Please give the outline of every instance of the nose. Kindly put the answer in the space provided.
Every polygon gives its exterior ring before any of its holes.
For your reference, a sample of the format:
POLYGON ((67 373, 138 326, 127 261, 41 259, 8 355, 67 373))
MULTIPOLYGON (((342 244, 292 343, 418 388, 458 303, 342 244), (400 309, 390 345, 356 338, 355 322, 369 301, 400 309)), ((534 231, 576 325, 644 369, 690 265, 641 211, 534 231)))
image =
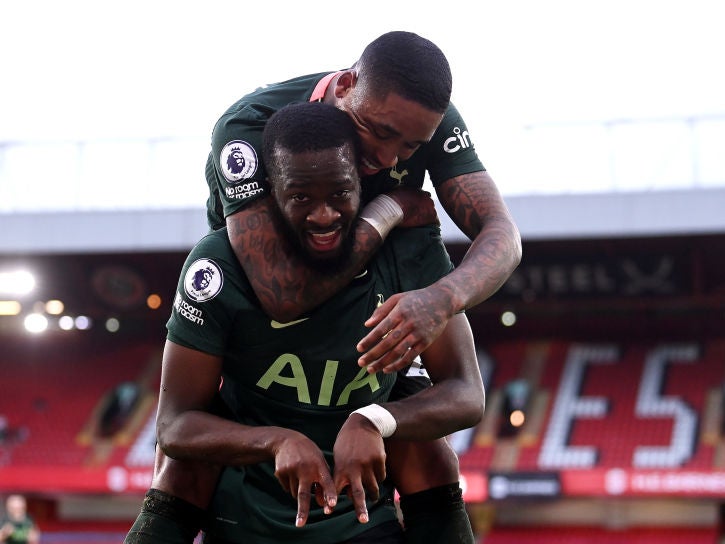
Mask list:
POLYGON ((313 208, 307 216, 307 221, 317 226, 329 226, 340 218, 340 213, 334 208, 327 203, 321 203, 313 208))
POLYGON ((375 159, 379 167, 384 168, 390 168, 396 165, 399 160, 397 150, 391 148, 379 147, 376 151, 375 155, 375 159))

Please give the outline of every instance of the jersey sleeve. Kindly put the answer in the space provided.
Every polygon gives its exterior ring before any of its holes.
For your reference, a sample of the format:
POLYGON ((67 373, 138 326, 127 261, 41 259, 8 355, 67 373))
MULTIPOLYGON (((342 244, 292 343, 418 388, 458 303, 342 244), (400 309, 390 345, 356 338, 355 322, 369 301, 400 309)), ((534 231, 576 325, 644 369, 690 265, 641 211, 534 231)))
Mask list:
POLYGON ((228 335, 234 321, 234 312, 232 307, 234 290, 239 288, 236 279, 238 274, 231 250, 227 251, 224 246, 228 245, 226 231, 223 229, 206 236, 192 249, 183 266, 177 286, 171 315, 167 323, 167 339, 183 346, 214 355, 222 356, 228 343, 228 335))
POLYGON ((397 278, 398 287, 401 292, 424 288, 430 285, 451 272, 454 268, 443 242, 439 225, 430 225, 422 227, 393 229, 383 247, 387 253, 386 257, 393 265, 397 278))
POLYGON ((211 147, 205 173, 210 195, 206 205, 209 225, 215 230, 224 226, 226 217, 238 211, 251 202, 270 193, 262 157, 262 137, 265 124, 275 111, 291 103, 309 100, 318 82, 330 72, 325 72, 297 77, 286 81, 263 86, 244 96, 234 104, 219 118, 212 132, 211 147))
POLYGON ((259 106, 246 103, 241 103, 236 105, 220 118, 214 128, 212 135, 211 147, 206 174, 211 193, 217 193, 221 206, 221 216, 225 217, 239 210, 249 203, 268 194, 269 190, 262 158, 262 135, 265 123, 271 114, 259 106))
POLYGON ((441 123, 428 146, 428 153, 426 166, 432 183, 435 187, 447 180, 465 174, 485 170, 484 166, 478 157, 466 125, 457 108, 451 103, 448 108, 441 123))

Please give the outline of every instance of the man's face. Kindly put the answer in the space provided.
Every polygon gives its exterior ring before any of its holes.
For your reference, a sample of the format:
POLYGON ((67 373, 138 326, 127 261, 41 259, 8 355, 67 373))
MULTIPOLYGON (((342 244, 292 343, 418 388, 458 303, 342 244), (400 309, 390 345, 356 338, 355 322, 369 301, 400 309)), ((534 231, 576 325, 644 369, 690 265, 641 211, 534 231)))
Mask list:
POLYGON ((273 194, 290 241, 306 261, 317 268, 327 271, 334 271, 348 259, 352 245, 353 230, 360 204, 360 182, 351 146, 294 154, 284 150, 276 150, 282 166, 278 179, 272 180, 273 194))
POLYGON ((368 176, 396 165, 399 160, 407 160, 423 144, 429 141, 443 118, 443 114, 434 112, 415 102, 406 99, 395 93, 390 93, 385 97, 377 98, 359 82, 356 86, 352 87, 339 103, 340 107, 350 115, 356 126, 361 139, 363 153, 360 166, 361 176, 368 176))
POLYGON ((26 513, 26 504, 25 499, 19 496, 12 496, 8 497, 7 501, 6 506, 8 517, 15 520, 19 520, 23 519, 26 513))

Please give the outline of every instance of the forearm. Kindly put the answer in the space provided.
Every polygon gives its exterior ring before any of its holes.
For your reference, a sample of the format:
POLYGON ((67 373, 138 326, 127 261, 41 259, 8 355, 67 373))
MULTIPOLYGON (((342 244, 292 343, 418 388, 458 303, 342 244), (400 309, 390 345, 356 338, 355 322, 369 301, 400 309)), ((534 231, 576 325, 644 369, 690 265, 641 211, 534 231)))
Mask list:
POLYGON ((475 426, 482 419, 484 407, 482 390, 460 378, 443 382, 404 399, 381 405, 393 415, 397 424, 393 439, 424 441, 441 438, 463 429, 475 426))
POLYGON ((264 199, 227 218, 228 232, 235 254, 244 269, 265 312, 275 319, 285 322, 313 309, 344 287, 358 274, 373 254, 382 244, 382 239, 375 229, 365 221, 358 221, 355 232, 355 242, 350 261, 346 267, 335 275, 321 275, 307 267, 295 254, 277 228, 269 199, 264 199))
POLYGON ((234 466, 258 463, 274 459, 275 450, 285 435, 291 431, 277 427, 260 427, 243 425, 202 411, 190 410, 175 417, 167 423, 161 418, 157 424, 157 433, 159 445, 165 454, 173 459, 199 461, 221 465, 234 466))
POLYGON ((490 176, 485 172, 476 172, 446 181, 438 190, 441 203, 459 228, 472 240, 471 246, 460 263, 454 271, 434 284, 436 288, 445 291, 451 303, 451 314, 469 308, 486 300, 500 288, 519 264, 522 256, 521 236, 516 225, 490 176))
POLYGON ((380 405, 390 414, 382 413, 374 407, 368 414, 384 438, 390 437, 403 440, 432 440, 446 436, 456 431, 476 425, 482 418, 485 405, 485 392, 476 354, 472 330, 465 313, 458 313, 451 318, 438 338, 425 351, 421 359, 434 385, 400 400, 380 405))
POLYGON ((505 221, 491 221, 473 241, 461 263, 449 274, 434 284, 435 288, 445 291, 448 295, 453 313, 473 307, 489 298, 498 291, 521 261, 521 246, 518 231, 513 223, 505 221))
POLYGON ((367 406, 359 412, 353 412, 343 426, 344 432, 356 432, 355 428, 362 428, 380 433, 383 438, 411 441, 430 441, 445 437, 459 430, 475 426, 482 418, 484 407, 482 390, 461 379, 455 379, 436 385, 403 399, 391 402, 367 406), (389 413, 381 414, 381 409, 389 413))

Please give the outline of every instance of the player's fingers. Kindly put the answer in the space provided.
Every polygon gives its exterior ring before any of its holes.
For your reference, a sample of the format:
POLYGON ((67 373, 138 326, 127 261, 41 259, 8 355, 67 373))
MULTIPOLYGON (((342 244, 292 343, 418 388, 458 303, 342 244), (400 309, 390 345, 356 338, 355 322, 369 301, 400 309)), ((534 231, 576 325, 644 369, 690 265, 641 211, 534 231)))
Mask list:
POLYGON ((316 497, 318 505, 323 507, 325 514, 330 514, 336 505, 337 503, 337 488, 333 479, 329 473, 320 478, 320 481, 315 484, 316 497))
POLYGON ((365 491, 360 480, 354 484, 351 484, 348 489, 348 495, 353 503, 357 518, 360 523, 367 523, 369 519, 367 507, 365 500, 365 491))
POLYGON ((398 371, 408 366, 424 349, 424 344, 418 342, 412 334, 405 335, 402 331, 398 335, 398 328, 394 331, 391 331, 389 338, 361 356, 358 360, 359 366, 367 367, 368 373, 374 373, 381 370, 387 373, 398 371))
POLYGON ((378 346, 387 340, 391 332, 395 330, 396 322, 391 318, 387 317, 375 325, 370 332, 358 342, 357 347, 358 352, 364 353, 378 346))
POLYGON ((378 500, 380 496, 378 482, 373 473, 371 473, 370 478, 366 479, 364 483, 364 487, 366 494, 367 498, 374 501, 378 500))
POLYGON ((316 482, 312 484, 312 493, 318 506, 322 507, 325 506, 325 501, 322 486, 316 482))
MULTIPOLYGON (((375 327, 381 324, 383 320, 387 318, 394 309, 398 302, 400 295, 394 295, 381 304, 375 309, 370 317, 365 322, 365 327, 375 327)), ((390 330, 395 323, 389 323, 391 326, 384 330, 386 331, 390 330)))
POLYGON ((381 371, 385 373, 393 373, 404 369, 411 365, 414 361, 422 352, 424 348, 421 343, 410 345, 407 341, 402 343, 379 359, 366 366, 369 373, 381 371))
POLYGON ((297 497, 298 507, 295 524, 297 527, 301 527, 305 525, 309 515, 310 505, 312 494, 312 484, 308 482, 309 483, 304 484, 300 482, 297 492, 297 497))
POLYGON ((380 358, 397 347, 402 347, 401 353, 407 349, 408 345, 400 345, 407 335, 406 331, 399 327, 394 327, 388 328, 387 323, 382 323, 372 331, 358 343, 358 352, 362 347, 366 347, 365 351, 361 356, 359 360, 360 366, 364 366, 380 358), (373 343, 373 338, 378 338, 377 342, 373 343))

